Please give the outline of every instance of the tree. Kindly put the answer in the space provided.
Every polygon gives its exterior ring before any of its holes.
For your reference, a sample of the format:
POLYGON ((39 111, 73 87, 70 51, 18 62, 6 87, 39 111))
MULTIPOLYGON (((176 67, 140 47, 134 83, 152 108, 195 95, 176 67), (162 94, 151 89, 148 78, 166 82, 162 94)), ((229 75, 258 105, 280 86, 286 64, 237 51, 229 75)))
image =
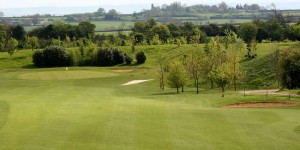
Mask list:
POLYGON ((93 24, 89 22, 84 21, 86 22, 81 22, 79 23, 78 28, 80 32, 80 33, 82 36, 83 37, 88 38, 86 39, 91 39, 94 35, 95 30, 96 26, 93 24))
POLYGON ((12 56, 14 53, 18 45, 18 41, 14 38, 11 37, 8 41, 7 44, 7 51, 10 56, 12 56))
POLYGON ((183 65, 178 61, 172 61, 171 65, 170 63, 169 65, 168 72, 166 78, 167 79, 167 83, 171 88, 175 88, 177 89, 177 93, 179 93, 179 88, 185 86, 187 81, 185 69, 183 65))
POLYGON ((242 39, 246 42, 248 51, 247 53, 247 57, 251 57, 252 56, 251 53, 251 43, 254 39, 255 40, 257 34, 257 30, 256 26, 252 23, 245 23, 240 26, 240 30, 239 34, 242 39))
POLYGON ((300 44, 296 44, 285 50, 283 50, 280 56, 280 67, 282 71, 281 72, 281 79, 283 87, 290 89, 300 88, 300 47, 299 49, 300 44))
POLYGON ((227 58, 224 58, 224 54, 223 48, 220 41, 220 39, 218 36, 214 38, 211 38, 209 42, 206 44, 205 49, 206 54, 207 58, 204 67, 205 65, 204 72, 209 76, 207 76, 211 83, 211 88, 213 88, 214 80, 213 81, 213 76, 210 74, 213 69, 221 65, 226 59, 227 58))
POLYGON ((23 26, 19 25, 18 25, 14 27, 12 27, 11 31, 12 29, 12 37, 18 40, 23 40, 25 35, 25 31, 23 26))
POLYGON ((196 93, 199 94, 199 81, 202 76, 204 76, 204 67, 205 63, 204 63, 206 59, 205 54, 201 53, 198 49, 196 51, 192 52, 192 53, 187 59, 186 69, 191 79, 192 78, 194 81, 194 83, 196 87, 196 93))
POLYGON ((160 54, 159 54, 157 59, 159 64, 159 71, 158 69, 160 84, 160 89, 163 90, 164 90, 165 84, 165 75, 167 71, 168 67, 166 60, 166 57, 164 57, 160 54))
POLYGON ((154 35, 158 34, 156 35, 159 35, 160 40, 164 42, 165 44, 167 41, 167 40, 170 36, 170 32, 168 28, 169 27, 165 27, 167 26, 160 24, 156 24, 158 25, 153 26, 151 29, 152 34, 154 35))
POLYGON ((105 9, 101 8, 99 8, 96 13, 95 11, 95 14, 99 16, 103 16, 105 13, 105 9))
POLYGON ((103 19, 108 20, 115 20, 119 19, 119 13, 114 9, 112 9, 108 11, 109 12, 105 14, 105 18, 103 19))
POLYGON ((230 64, 228 63, 224 63, 219 66, 214 67, 211 72, 210 75, 213 79, 216 84, 222 89, 222 97, 224 97, 225 88, 228 83, 230 83, 231 74, 230 69, 230 64))

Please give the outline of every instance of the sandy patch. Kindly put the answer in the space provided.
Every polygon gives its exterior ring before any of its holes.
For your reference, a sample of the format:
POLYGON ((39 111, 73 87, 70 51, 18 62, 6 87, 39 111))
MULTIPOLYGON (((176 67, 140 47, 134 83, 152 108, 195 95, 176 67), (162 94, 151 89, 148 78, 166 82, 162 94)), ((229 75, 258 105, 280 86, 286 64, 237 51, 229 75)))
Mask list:
POLYGON ((134 70, 111 70, 114 72, 120 73, 125 72, 132 72, 134 70))
POLYGON ((223 106, 223 108, 260 108, 275 107, 284 107, 299 106, 299 104, 287 103, 241 103, 239 104, 235 104, 231 105, 223 106))
POLYGON ((127 85, 132 85, 141 83, 153 80, 154 79, 150 79, 146 80, 133 80, 124 84, 121 84, 126 86, 127 85))

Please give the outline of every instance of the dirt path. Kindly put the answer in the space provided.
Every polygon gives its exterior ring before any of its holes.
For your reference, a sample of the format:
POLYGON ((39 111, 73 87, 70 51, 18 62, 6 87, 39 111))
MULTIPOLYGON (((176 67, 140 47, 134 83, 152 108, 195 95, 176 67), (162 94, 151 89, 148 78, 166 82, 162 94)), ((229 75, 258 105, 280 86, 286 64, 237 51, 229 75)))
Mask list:
MULTIPOLYGON (((279 92, 279 89, 270 89, 268 90, 255 90, 245 91, 246 96, 247 95, 251 94, 249 95, 254 94, 265 94, 280 95, 289 95, 289 93, 287 92, 279 92)), ((295 94, 291 94, 291 96, 300 96, 300 95, 295 94)), ((240 93, 244 94, 244 91, 240 91, 240 93)))
POLYGON ((260 108, 275 107, 284 107, 299 106, 299 104, 289 103, 242 103, 240 104, 235 104, 231 105, 223 106, 223 108, 260 108))

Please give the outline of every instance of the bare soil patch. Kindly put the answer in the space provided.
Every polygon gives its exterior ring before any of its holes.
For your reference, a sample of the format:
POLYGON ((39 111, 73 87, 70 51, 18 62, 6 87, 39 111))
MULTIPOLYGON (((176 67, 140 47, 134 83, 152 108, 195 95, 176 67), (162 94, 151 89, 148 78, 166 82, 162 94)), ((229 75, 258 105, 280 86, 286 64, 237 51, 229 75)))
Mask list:
POLYGON ((132 72, 134 70, 111 70, 114 72, 120 73, 127 72, 132 72))
POLYGON ((223 106, 223 108, 261 108, 276 107, 286 107, 299 106, 299 104, 290 103, 286 103, 282 102, 283 103, 245 103, 235 104, 231 105, 223 106))

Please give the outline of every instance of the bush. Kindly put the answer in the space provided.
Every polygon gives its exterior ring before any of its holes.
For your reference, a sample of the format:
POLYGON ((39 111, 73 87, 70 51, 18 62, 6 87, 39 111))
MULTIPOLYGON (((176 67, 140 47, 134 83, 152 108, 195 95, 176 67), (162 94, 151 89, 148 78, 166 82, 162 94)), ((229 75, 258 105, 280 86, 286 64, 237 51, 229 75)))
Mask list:
POLYGON ((136 55, 137 64, 141 64, 145 63, 145 62, 147 58, 144 52, 143 51, 139 51, 136 55))
POLYGON ((97 52, 96 61, 96 65, 101 66, 111 66, 113 63, 113 56, 111 52, 111 51, 106 48, 99 48, 97 52))
POLYGON ((50 66, 48 67, 57 66, 69 66, 71 63, 70 55, 63 47, 59 46, 48 46, 50 47, 46 47, 43 51, 44 66, 50 66))
POLYGON ((124 56, 125 63, 128 65, 132 63, 133 59, 128 55, 125 53, 124 56))
POLYGON ((47 47, 43 50, 37 50, 33 55, 33 62, 36 66, 41 67, 52 67, 63 66, 67 66, 71 65, 71 59, 70 55, 63 47, 57 46, 51 46, 47 47))
POLYGON ((124 63, 124 56, 122 52, 117 49, 111 49, 111 52, 113 56, 113 65, 122 64, 124 63))
POLYGON ((44 66, 43 61, 43 51, 41 50, 38 50, 34 51, 34 52, 32 56, 33 63, 37 66, 40 67, 44 66))

